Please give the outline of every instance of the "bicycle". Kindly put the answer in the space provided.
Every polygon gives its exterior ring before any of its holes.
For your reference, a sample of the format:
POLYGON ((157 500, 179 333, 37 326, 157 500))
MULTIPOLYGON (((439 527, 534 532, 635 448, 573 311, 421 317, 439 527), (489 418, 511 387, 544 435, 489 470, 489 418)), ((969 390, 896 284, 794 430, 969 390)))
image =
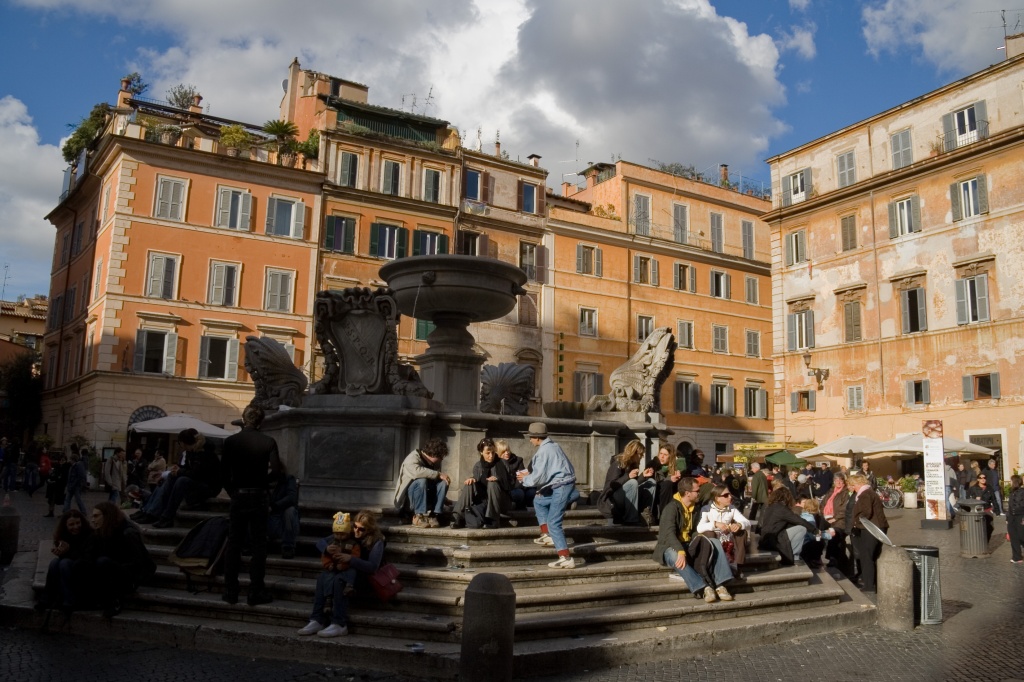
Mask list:
POLYGON ((885 509, 894 509, 898 508, 902 505, 903 497, 902 493, 895 487, 884 486, 878 488, 877 493, 885 509))

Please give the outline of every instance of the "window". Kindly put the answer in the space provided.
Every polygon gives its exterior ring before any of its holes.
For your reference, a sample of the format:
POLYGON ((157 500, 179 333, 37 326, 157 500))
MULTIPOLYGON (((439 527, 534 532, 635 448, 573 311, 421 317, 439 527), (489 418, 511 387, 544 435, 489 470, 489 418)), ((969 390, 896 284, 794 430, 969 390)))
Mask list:
POLYGON ((590 371, 576 371, 574 374, 574 401, 579 402, 588 402, 592 396, 603 394, 603 375, 599 373, 590 371))
POLYGON ((988 123, 986 102, 983 100, 943 116, 943 129, 944 151, 950 151, 988 137, 989 128, 988 123))
POLYGON ((724 219, 721 213, 712 212, 710 215, 710 223, 711 245, 712 251, 719 253, 724 252, 724 219))
POLYGON ((678 243, 688 244, 688 206, 679 204, 673 204, 673 228, 674 240, 678 243))
POLYGON ((536 214, 541 212, 542 202, 539 197, 539 187, 533 184, 522 182, 520 192, 520 210, 525 213, 536 214))
POLYGON ((148 273, 146 292, 146 296, 156 298, 171 299, 175 298, 177 265, 179 257, 163 254, 150 253, 149 258, 148 273))
POLYGON ((811 173, 811 169, 807 168, 793 174, 785 176, 782 180, 783 190, 783 206, 788 206, 792 204, 804 201, 812 190, 811 173))
POLYGON ((518 321, 520 325, 534 327, 538 326, 539 322, 538 307, 538 295, 535 293, 528 293, 519 297, 517 305, 518 313, 518 321))
POLYGON ((862 340, 861 317, 861 305, 860 301, 847 301, 844 305, 844 338, 845 342, 856 342, 862 340))
POLYGON ((891 136, 892 165, 892 169, 895 170, 905 167, 913 163, 913 156, 911 144, 911 133, 910 129, 906 129, 891 136))
POLYGON ((634 223, 636 234, 646 236, 650 235, 651 223, 651 196, 640 194, 634 194, 634 223))
POLYGON ((430 203, 439 203, 441 194, 441 171, 436 169, 424 168, 423 189, 423 200, 430 203))
POLYGON ((813 311, 806 310, 793 313, 787 315, 787 347, 789 351, 803 350, 814 347, 813 311))
POLYGON ((746 330, 746 355, 749 357, 760 357, 760 332, 753 330, 746 330))
POLYGON ((199 378, 227 379, 233 381, 237 380, 239 343, 237 339, 224 337, 210 336, 201 336, 199 367, 199 378))
POLYGON ((292 289, 293 283, 293 273, 288 271, 268 269, 266 276, 265 310, 279 312, 291 312, 292 289))
POLYGON ((392 160, 384 160, 382 170, 381 193, 398 196, 400 191, 401 170, 402 166, 400 162, 392 160))
POLYGON ((519 266, 526 274, 529 281, 540 281, 538 266, 538 245, 530 242, 520 242, 519 255, 519 266))
POLYGON ((47 327, 50 329, 56 329, 62 320, 62 313, 63 309, 61 306, 63 298, 61 294, 52 298, 48 311, 48 320, 47 327))
POLYGON ((767 390, 754 387, 744 387, 744 416, 748 418, 768 419, 768 395, 767 390))
POLYGON ((351 152, 341 151, 339 184, 344 187, 353 188, 357 188, 358 166, 359 158, 357 154, 351 152))
POLYGON ((272 197, 267 203, 266 234, 301 239, 304 234, 305 202, 291 199, 272 197))
POLYGON ((227 306, 236 306, 237 277, 238 269, 237 264, 220 263, 214 262, 211 266, 208 290, 208 303, 212 305, 227 306))
POLYGON ((184 180, 179 179, 158 177, 155 217, 176 221, 184 221, 184 201, 186 189, 186 184, 184 180))
POLYGON ((674 266, 674 287, 676 290, 696 292, 696 267, 687 264, 677 263, 674 266))
POLYGON ((858 385, 856 386, 850 386, 846 388, 846 407, 848 411, 863 411, 864 407, 863 392, 863 386, 858 385))
POLYGON ((735 388, 724 384, 712 384, 711 389, 711 414, 721 416, 735 416, 735 388))
POLYGON ((840 221, 841 229, 842 250, 847 251, 852 250, 857 248, 856 215, 844 216, 840 221))
POLYGON ((654 318, 650 316, 638 315, 637 318, 637 341, 641 343, 645 341, 653 332, 655 327, 655 323, 654 318))
POLYGON ((930 403, 930 384, 929 380, 907 380, 905 383, 905 400, 907 406, 924 405, 930 403))
POLYGON ((955 288, 957 312, 957 324, 962 325, 989 320, 989 311, 987 277, 986 273, 970 277, 955 280, 955 288))
POLYGON ((177 333, 141 329, 137 331, 134 356, 134 372, 174 374, 177 348, 177 333))
POLYGON ((677 347, 684 349, 694 349, 693 326, 693 322, 681 320, 677 324, 677 347))
POLYGON ((816 392, 812 390, 795 391, 790 394, 791 412, 795 413, 803 411, 816 411, 816 392))
POLYGON ((460 230, 457 236, 457 253, 464 255, 477 255, 486 256, 488 249, 488 239, 486 234, 460 230))
POLYGON ((74 318, 75 312, 75 304, 77 289, 77 287, 72 287, 66 291, 64 299, 64 311, 63 316, 65 322, 69 322, 74 318))
POLYGON ((741 226, 743 257, 750 260, 755 259, 754 225, 752 221, 742 221, 741 226))
POLYGON ((474 201, 482 201, 482 181, 481 172, 475 170, 467 169, 465 175, 464 184, 465 190, 464 192, 465 198, 474 201))
POLYGON ((103 265, 103 260, 102 257, 97 260, 93 286, 93 302, 99 298, 101 292, 103 265))
POLYGON ((654 286, 658 286, 659 282, 658 267, 658 260, 646 256, 634 255, 633 272, 633 282, 641 284, 646 284, 654 286))
POLYGON ((674 392, 675 404, 675 412, 679 413, 698 414, 700 401, 700 385, 696 382, 680 380, 675 382, 674 392))
POLYGON ((104 191, 103 201, 100 216, 101 220, 105 219, 108 212, 110 201, 112 186, 108 184, 104 191))
POLYGON ((921 230, 920 200, 917 194, 912 196, 892 202, 888 204, 889 226, 890 238, 895 238, 921 230))
POLYGON ((806 234, 805 230, 798 230, 785 236, 786 265, 788 266, 803 262, 807 260, 806 242, 806 234))
POLYGON ((447 235, 424 230, 417 230, 413 232, 413 255, 425 255, 448 254, 449 239, 447 235))
POLYGON ((713 269, 710 273, 710 288, 709 292, 712 297, 728 299, 731 299, 731 277, 729 274, 719 271, 713 269))
POLYGON ((597 310, 589 308, 579 308, 579 334, 582 336, 597 336, 597 310))
POLYGON ((601 277, 603 269, 602 264, 602 249, 595 247, 578 244, 576 253, 577 259, 576 272, 582 274, 587 274, 601 277))
POLYGON ((71 233, 69 232, 63 235, 60 260, 60 264, 63 265, 68 262, 70 255, 71 233))
POLYGON ((415 322, 415 339, 421 341, 425 341, 429 335, 436 327, 435 323, 428 320, 423 320, 417 319, 415 322))
POLYGON ((759 283, 757 277, 745 277, 745 283, 746 303, 756 305, 759 303, 759 283))
POLYGON ((838 188, 842 188, 856 183, 855 158, 854 151, 852 151, 836 156, 838 188))
POLYGON ((952 219, 956 221, 989 212, 989 206, 986 177, 982 175, 951 184, 952 219))
POLYGON ((728 327, 720 325, 712 325, 712 350, 716 353, 728 353, 728 327))
POLYGON ((227 188, 219 188, 218 193, 218 198, 216 222, 217 227, 240 230, 250 230, 250 220, 252 196, 249 192, 227 188))
POLYGON ((407 256, 408 245, 408 230, 401 227, 374 222, 371 226, 370 245, 370 255, 379 258, 390 260, 407 256))
POLYGON ((326 250, 350 254, 354 254, 356 218, 337 216, 327 216, 325 223, 325 239, 324 246, 326 250))
POLYGON ((74 256, 81 252, 83 238, 83 234, 85 230, 84 222, 79 222, 73 229, 71 245, 71 255, 74 256))
POLYGON ((997 399, 1001 398, 1000 387, 999 373, 990 373, 988 374, 968 375, 962 377, 963 389, 963 401, 968 402, 981 399, 997 399))
POLYGON ((927 320, 925 291, 923 287, 901 290, 902 316, 902 330, 904 334, 927 331, 927 320))

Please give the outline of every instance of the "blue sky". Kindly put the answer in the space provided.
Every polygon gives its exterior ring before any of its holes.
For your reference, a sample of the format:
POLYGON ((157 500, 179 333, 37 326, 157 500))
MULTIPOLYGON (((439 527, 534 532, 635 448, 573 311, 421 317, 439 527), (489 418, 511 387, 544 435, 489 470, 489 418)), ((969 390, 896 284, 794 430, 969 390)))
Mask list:
MULTIPOLYGON (((47 292, 53 231, 42 217, 56 204, 63 164, 58 147, 70 124, 85 116, 94 103, 114 100, 120 76, 137 69, 152 86, 148 96, 159 98, 177 82, 197 85, 211 113, 258 123, 277 116, 281 81, 293 56, 308 68, 369 84, 370 102, 444 118, 460 128, 465 143, 490 149, 499 130, 503 148, 516 158, 539 152, 553 188, 587 163, 619 157, 642 164, 654 160, 692 164, 700 171, 728 162, 734 175, 768 181, 765 159, 999 61, 1003 33, 996 0, 715 0, 597 0, 569 2, 560 0, 402 0, 253 3, 246 0, 171 0, 118 3, 111 0, 0 0, 0 56, 8 66, 0 77, 0 142, 7 152, 0 161, 0 262, 11 264, 3 297, 47 292)), ((1019 13, 1007 13, 1010 32, 1020 32, 1019 13)))

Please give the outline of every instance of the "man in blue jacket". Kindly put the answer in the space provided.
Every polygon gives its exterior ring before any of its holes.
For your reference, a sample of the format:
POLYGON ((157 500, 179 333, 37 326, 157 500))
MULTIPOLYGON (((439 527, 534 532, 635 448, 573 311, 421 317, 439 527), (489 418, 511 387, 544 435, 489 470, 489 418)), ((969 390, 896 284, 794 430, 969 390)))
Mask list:
POLYGON ((550 438, 545 423, 535 422, 529 425, 528 436, 531 443, 537 450, 531 461, 532 472, 523 469, 516 474, 524 487, 534 487, 537 491, 534 500, 534 508, 542 536, 533 541, 538 545, 555 547, 559 559, 547 565, 552 568, 575 569, 575 561, 571 556, 562 526, 565 509, 580 496, 575 487, 576 478, 574 468, 562 448, 550 438))

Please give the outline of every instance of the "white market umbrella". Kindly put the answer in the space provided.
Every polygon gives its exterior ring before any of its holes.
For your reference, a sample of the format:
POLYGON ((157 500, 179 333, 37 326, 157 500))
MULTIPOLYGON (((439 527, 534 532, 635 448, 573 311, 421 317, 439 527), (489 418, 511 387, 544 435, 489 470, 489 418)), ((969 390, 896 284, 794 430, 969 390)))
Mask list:
MULTIPOLYGON (((908 454, 918 454, 923 453, 923 436, 920 431, 895 438, 889 441, 883 442, 865 450, 865 454, 899 453, 908 454)), ((993 450, 971 443, 947 436, 943 436, 943 443, 944 453, 961 453, 988 456, 994 454, 993 450)))
POLYGON ((224 439, 234 433, 223 429, 186 414, 175 414, 170 416, 134 423, 128 429, 141 433, 161 433, 176 434, 191 427, 208 438, 224 439))
POLYGON ((805 459, 815 458, 820 459, 848 458, 852 456, 860 455, 877 445, 878 441, 863 436, 850 435, 819 445, 814 448, 801 452, 797 455, 805 459))

